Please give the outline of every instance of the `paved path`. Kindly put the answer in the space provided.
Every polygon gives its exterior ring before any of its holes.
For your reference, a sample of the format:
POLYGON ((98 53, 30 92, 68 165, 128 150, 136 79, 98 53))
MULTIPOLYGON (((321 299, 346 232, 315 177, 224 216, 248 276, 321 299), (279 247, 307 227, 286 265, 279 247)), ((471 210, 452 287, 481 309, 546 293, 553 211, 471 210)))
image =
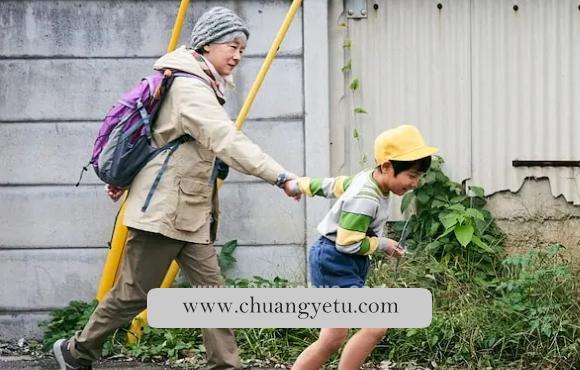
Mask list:
MULTIPOLYGON (((30 356, 0 356, 0 369, 5 370, 59 370, 54 359, 50 358, 36 359, 30 356)), ((147 363, 120 361, 108 361, 100 363, 94 364, 93 367, 95 370, 102 369, 134 369, 151 370, 174 369, 187 369, 185 368, 171 368, 166 366, 147 363)), ((266 369, 250 368, 246 370, 275 370, 273 369, 266 369)))

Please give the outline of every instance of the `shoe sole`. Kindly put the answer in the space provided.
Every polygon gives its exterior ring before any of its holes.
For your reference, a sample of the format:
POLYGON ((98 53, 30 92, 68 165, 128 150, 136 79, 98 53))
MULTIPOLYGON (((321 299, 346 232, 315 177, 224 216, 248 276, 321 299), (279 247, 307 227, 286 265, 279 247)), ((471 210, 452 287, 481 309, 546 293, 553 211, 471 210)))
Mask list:
POLYGON ((66 339, 58 339, 53 345, 53 352, 55 356, 55 358, 57 362, 60 367, 60 370, 67 370, 67 367, 62 354, 61 345, 65 340, 66 339))

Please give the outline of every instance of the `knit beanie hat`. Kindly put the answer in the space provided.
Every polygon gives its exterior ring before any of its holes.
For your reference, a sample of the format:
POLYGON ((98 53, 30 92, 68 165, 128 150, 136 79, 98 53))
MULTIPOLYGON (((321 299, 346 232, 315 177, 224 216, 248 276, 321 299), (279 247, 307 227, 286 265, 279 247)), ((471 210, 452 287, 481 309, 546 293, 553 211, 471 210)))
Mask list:
POLYGON ((192 31, 189 47, 197 51, 204 46, 222 38, 226 35, 235 32, 243 32, 248 39, 249 37, 249 32, 243 20, 231 10, 223 7, 214 7, 201 15, 197 21, 192 31))

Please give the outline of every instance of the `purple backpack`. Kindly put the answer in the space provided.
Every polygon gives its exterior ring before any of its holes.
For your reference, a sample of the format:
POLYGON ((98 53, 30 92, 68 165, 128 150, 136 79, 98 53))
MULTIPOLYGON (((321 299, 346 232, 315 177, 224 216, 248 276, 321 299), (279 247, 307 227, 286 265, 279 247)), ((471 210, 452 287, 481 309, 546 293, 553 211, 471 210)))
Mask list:
MULTIPOLYGON (((152 145, 151 141, 154 122, 164 97, 176 77, 182 77, 197 78, 209 85, 207 81, 199 76, 179 71, 166 70, 144 78, 137 86, 123 96, 112 108, 107 114, 103 121, 97 138, 94 144, 92 156, 90 162, 99 178, 106 183, 121 188, 127 188, 137 174, 150 160, 163 151, 169 151, 154 180, 141 211, 146 210, 164 172, 171 154, 183 143, 192 140, 190 136, 184 135, 158 148, 152 145)), ((86 165, 82 171, 88 170, 86 165)))

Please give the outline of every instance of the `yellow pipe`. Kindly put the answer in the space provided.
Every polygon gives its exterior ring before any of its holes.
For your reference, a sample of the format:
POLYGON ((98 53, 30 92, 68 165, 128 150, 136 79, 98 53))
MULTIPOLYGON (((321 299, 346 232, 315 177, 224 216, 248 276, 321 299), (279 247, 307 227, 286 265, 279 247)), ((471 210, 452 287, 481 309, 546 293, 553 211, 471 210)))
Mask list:
MULTIPOLYGON (((189 0, 182 0, 178 12, 168 47, 166 52, 171 52, 176 48, 180 35, 189 4, 189 0)), ((132 321, 129 332, 127 334, 127 339, 128 343, 136 343, 142 335, 144 326, 147 324, 147 310, 143 310, 140 314, 135 317, 132 321)), ((178 264, 173 260, 160 287, 162 288, 167 288, 171 286, 179 270, 178 264)))
POLYGON ((241 129, 246 119, 250 109, 260 88, 271 65, 273 60, 277 53, 285 37, 294 17, 301 5, 302 0, 293 0, 289 10, 279 30, 256 78, 240 111, 236 120, 236 128, 241 129))
MULTIPOLYGON (((113 285, 117 275, 118 269, 123 253, 127 236, 127 229, 123 223, 125 211, 125 202, 127 195, 125 191, 123 198, 122 204, 116 219, 113 235, 111 242, 111 248, 107 256, 103 270, 102 276, 99 285, 96 298, 100 301, 111 288, 113 285)), ((182 0, 178 12, 169 43, 167 48, 167 52, 173 51, 176 47, 181 33, 181 31, 190 0, 182 0)), ((164 282, 168 278, 167 274, 164 282)), ((173 276, 175 277, 176 271, 173 276)))
MULTIPOLYGON (((301 5, 302 0, 293 0, 289 10, 279 30, 265 59, 237 117, 235 124, 237 129, 242 129, 250 109, 277 53, 297 12, 301 5)), ((143 329, 147 322, 147 311, 145 310, 133 319, 127 338, 129 343, 136 343, 143 333, 143 329)), ((167 288, 171 286, 179 270, 177 263, 174 260, 165 277, 161 287, 167 288)), ((185 14, 180 6, 178 17, 185 14)), ((217 187, 221 187, 223 181, 218 179, 217 187)), ((173 31, 172 40, 177 37, 173 31)), ((179 21, 175 21, 177 26, 179 21)), ((182 22, 178 24, 181 26, 182 22)))
POLYGON ((180 5, 174 26, 168 47, 167 48, 167 52, 171 52, 171 51, 175 50, 178 41, 181 34, 181 31, 185 17, 189 4, 190 0, 182 0, 180 5))
MULTIPOLYGON (((145 309, 140 313, 133 319, 129 330, 127 334, 127 342, 131 344, 136 344, 141 337, 143 333, 144 328, 147 324, 147 310, 145 309)), ((176 261, 172 261, 172 262, 161 285, 161 288, 170 288, 172 285, 179 271, 179 267, 176 261)))
POLYGON ((144 331, 144 329, 147 324, 147 310, 144 310, 137 316, 132 320, 131 326, 127 334, 127 341, 129 344, 133 344, 137 343, 142 336, 144 331))
POLYGON ((117 274, 120 262, 122 257, 127 236, 127 229, 123 224, 122 220, 124 219, 125 209, 125 203, 127 195, 127 192, 125 192, 122 199, 122 204, 115 221, 115 225, 111 242, 111 247, 108 253, 104 266, 96 297, 98 301, 101 301, 113 285, 117 274))

